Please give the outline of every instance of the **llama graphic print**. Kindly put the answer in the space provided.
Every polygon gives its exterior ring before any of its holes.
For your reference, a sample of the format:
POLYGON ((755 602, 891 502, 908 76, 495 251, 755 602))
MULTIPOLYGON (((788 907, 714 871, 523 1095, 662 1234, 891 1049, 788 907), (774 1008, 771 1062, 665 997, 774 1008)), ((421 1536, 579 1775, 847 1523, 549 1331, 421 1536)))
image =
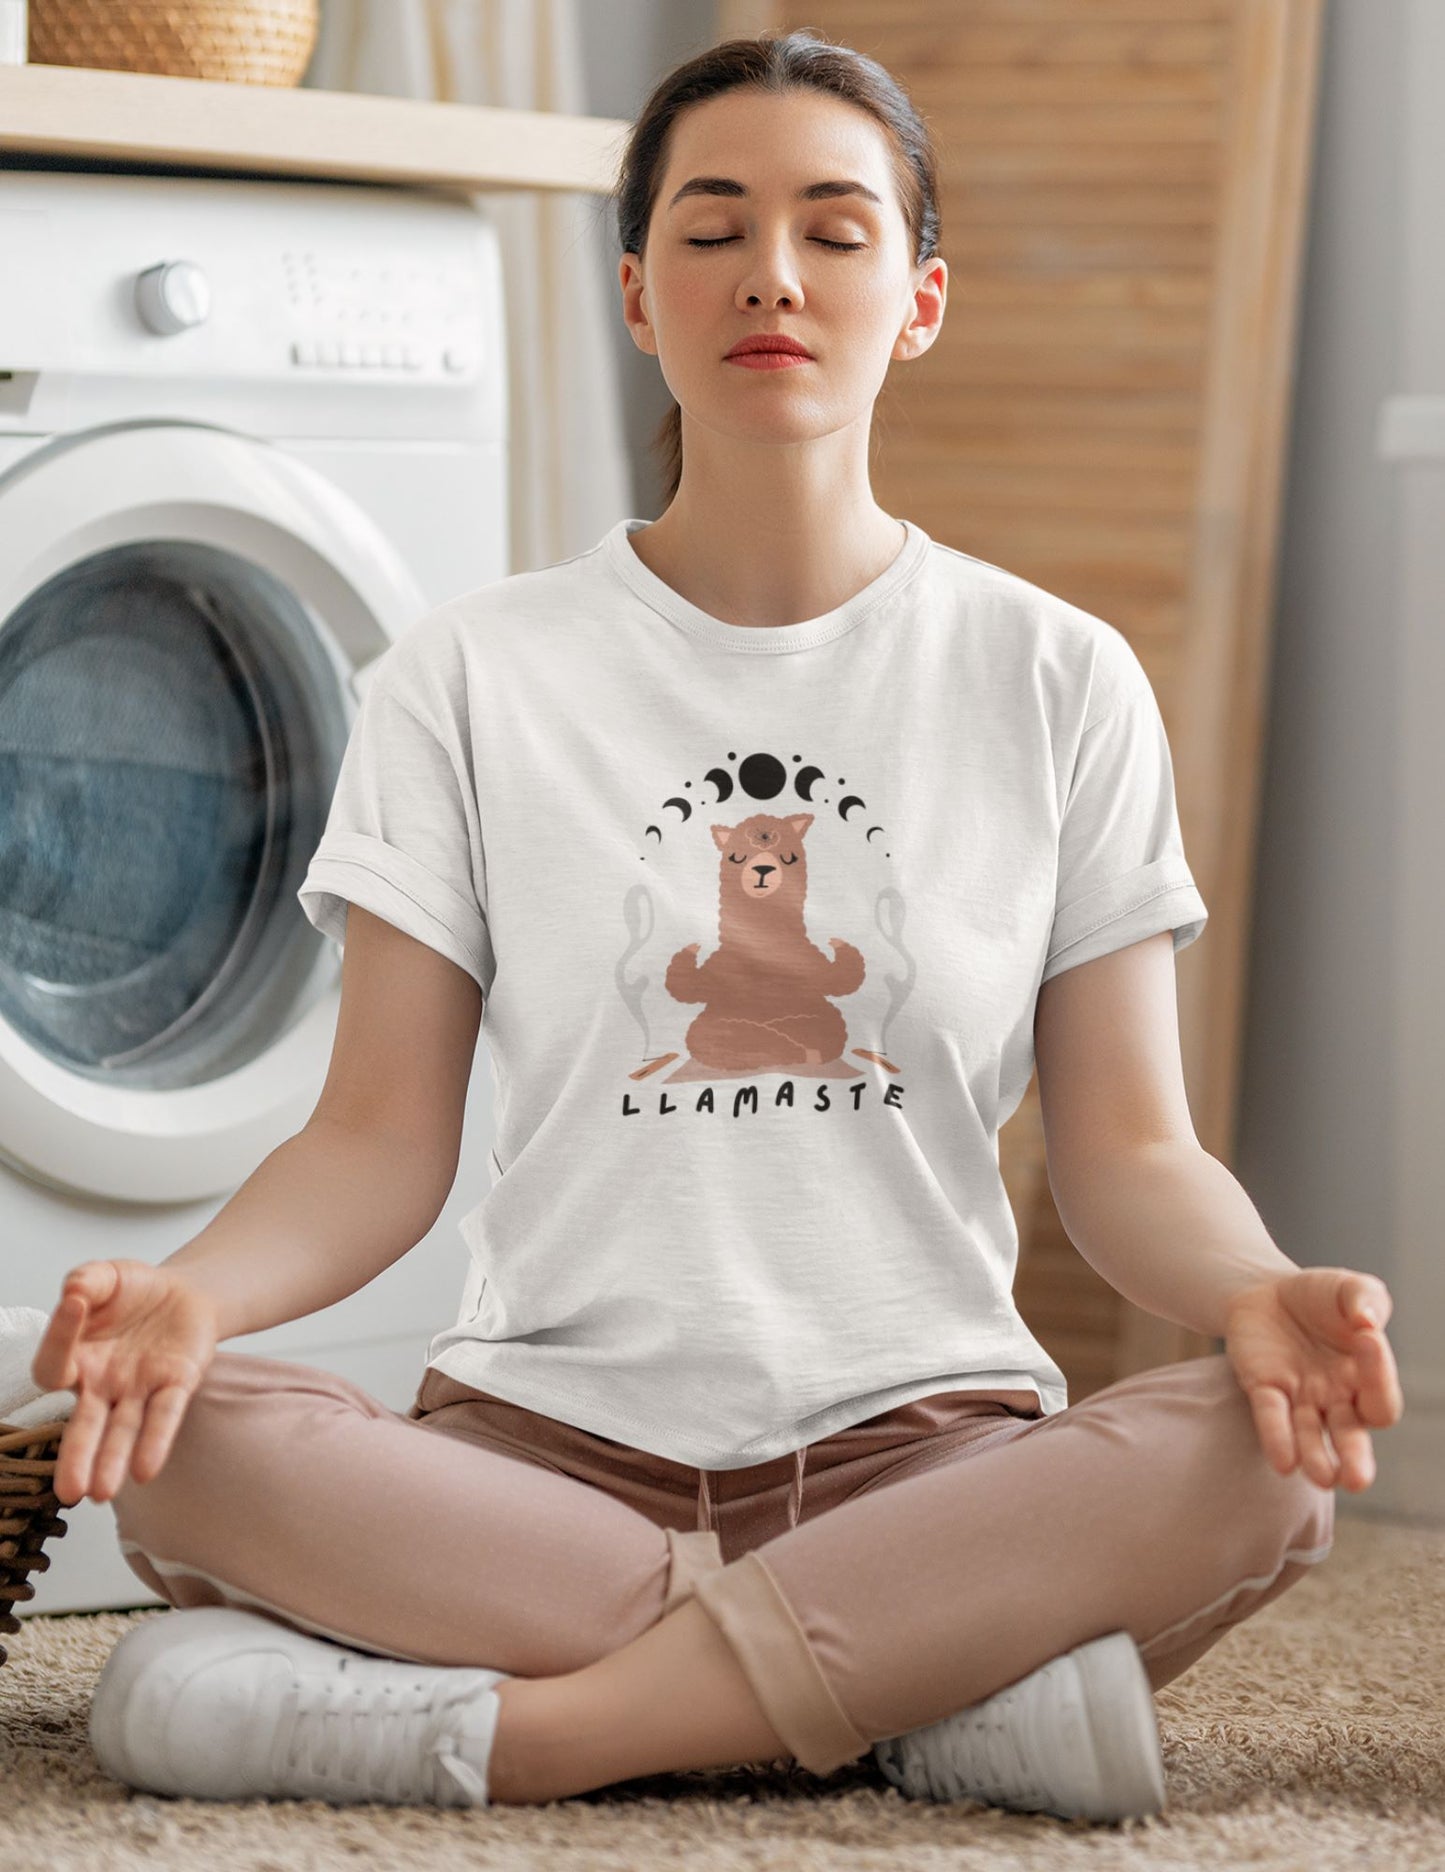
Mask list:
POLYGON ((646 827, 642 857, 658 882, 633 884, 622 903, 627 945, 615 968, 618 991, 641 1030, 643 1058, 628 1062, 627 1079, 670 1084, 778 1076, 788 1080, 896 1080, 900 1067, 886 1052, 887 1028, 914 985, 914 964, 903 943, 904 902, 889 876, 886 829, 873 822, 864 796, 845 791, 835 806, 822 792, 824 769, 764 753, 709 768, 701 784, 716 790, 710 798, 674 794, 663 807, 680 815, 646 827), (792 798, 811 808, 792 810, 792 798))

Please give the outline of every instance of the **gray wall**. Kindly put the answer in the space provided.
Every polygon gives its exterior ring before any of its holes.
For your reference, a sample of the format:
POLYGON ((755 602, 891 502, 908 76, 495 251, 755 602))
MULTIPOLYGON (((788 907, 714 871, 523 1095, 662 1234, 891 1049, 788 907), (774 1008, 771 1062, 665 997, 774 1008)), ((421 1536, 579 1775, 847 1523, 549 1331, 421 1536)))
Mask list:
POLYGON ((1401 0, 1371 0, 1371 6, 1328 10, 1276 615, 1239 1154, 1240 1174, 1286 1253, 1305 1264, 1358 1264, 1389 1279, 1391 1099, 1389 1060, 1396 773, 1389 757, 1398 693, 1396 492, 1391 471, 1373 454, 1377 409, 1398 381, 1405 227, 1399 182, 1406 18, 1401 0))
POLYGON ((1277 609, 1237 1171, 1284 1251, 1303 1265, 1356 1267, 1382 1276, 1396 1300, 1389 1336, 1400 1366, 1407 1412, 1397 1429, 1375 1435, 1379 1483, 1345 1505, 1364 1513, 1394 1510, 1445 1523, 1445 1391, 1436 1377, 1445 1348, 1445 1274, 1437 1247, 1445 1205, 1445 995, 1437 951, 1445 908, 1439 819, 1445 800, 1441 607, 1445 584, 1445 461, 1387 459, 1379 446, 1382 407, 1390 397, 1445 391, 1445 135, 1437 101, 1445 76, 1445 8, 1436 0, 1334 0, 1328 10, 1277 609))

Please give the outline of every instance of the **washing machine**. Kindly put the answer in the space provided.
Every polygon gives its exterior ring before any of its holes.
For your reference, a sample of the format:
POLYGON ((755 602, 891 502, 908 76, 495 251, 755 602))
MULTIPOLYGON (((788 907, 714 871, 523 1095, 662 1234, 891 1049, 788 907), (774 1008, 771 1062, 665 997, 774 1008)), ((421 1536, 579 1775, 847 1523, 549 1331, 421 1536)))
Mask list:
MULTIPOLYGON (((325 818, 368 666, 436 604, 507 574, 505 337, 497 233, 479 205, 437 191, 271 178, 8 163, 0 179, 0 1302, 53 1310, 66 1271, 96 1257, 164 1259, 197 1234, 277 1145, 303 1127, 323 1089, 339 1007, 340 949, 309 926, 295 898, 325 818)), ((486 1193, 491 1079, 479 1040, 457 1185, 429 1236, 360 1293, 311 1317, 224 1345, 333 1369, 400 1411, 413 1399, 431 1337, 456 1318, 468 1262, 457 1222, 486 1193)), ((20 1615, 158 1604, 120 1557, 110 1504, 78 1503, 20 1615)))

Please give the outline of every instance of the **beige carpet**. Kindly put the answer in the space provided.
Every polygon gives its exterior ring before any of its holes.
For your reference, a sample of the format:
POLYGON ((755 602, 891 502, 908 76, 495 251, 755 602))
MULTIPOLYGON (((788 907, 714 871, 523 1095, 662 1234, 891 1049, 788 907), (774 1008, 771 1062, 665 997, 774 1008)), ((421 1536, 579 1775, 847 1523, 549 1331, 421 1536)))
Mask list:
POLYGON ((1288 1868, 1292 1871, 1445 1869, 1445 1534, 1346 1513, 1342 1497, 1333 1554, 1289 1592, 1233 1631, 1157 1697, 1168 1782, 1168 1809, 1150 1821, 1099 1826, 960 1803, 909 1802, 881 1778, 869 1757, 822 1779, 799 1769, 709 1771, 642 1779, 545 1806, 475 1810, 330 1806, 320 1802, 209 1803, 148 1797, 106 1778, 85 1739, 89 1694, 108 1651, 136 1619, 170 1615, 157 1609, 26 1619, 0 1672, 0 1860, 6 1872, 86 1872, 147 1867, 153 1872, 325 1872, 361 1865, 443 1872, 462 1867, 612 1872, 667 1866, 734 1872, 763 1866, 806 1872, 1040 1868, 1288 1868))

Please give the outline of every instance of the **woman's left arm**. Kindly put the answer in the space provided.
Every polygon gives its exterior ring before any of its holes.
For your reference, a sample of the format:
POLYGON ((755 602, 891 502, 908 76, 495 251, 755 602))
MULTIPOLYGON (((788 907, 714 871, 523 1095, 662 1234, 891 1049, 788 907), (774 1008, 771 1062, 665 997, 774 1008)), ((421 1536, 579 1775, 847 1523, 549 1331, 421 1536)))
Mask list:
POLYGON ((1368 1429, 1389 1427, 1401 1416, 1402 1400, 1394 1360, 1383 1330, 1393 1305, 1388 1289, 1377 1276, 1344 1268, 1301 1268, 1278 1249, 1242 1185, 1197 1139, 1187 1104, 1179 1042, 1172 934, 1163 932, 1056 975, 1040 988, 1033 1030, 1050 1186, 1062 1224, 1081 1254, 1111 1286, 1144 1310, 1210 1336, 1223 1336, 1238 1379, 1250 1398, 1262 1447, 1272 1464, 1286 1474, 1299 1460, 1317 1483, 1363 1489, 1374 1476, 1368 1429), (1325 1443, 1327 1427, 1338 1458, 1325 1443))

